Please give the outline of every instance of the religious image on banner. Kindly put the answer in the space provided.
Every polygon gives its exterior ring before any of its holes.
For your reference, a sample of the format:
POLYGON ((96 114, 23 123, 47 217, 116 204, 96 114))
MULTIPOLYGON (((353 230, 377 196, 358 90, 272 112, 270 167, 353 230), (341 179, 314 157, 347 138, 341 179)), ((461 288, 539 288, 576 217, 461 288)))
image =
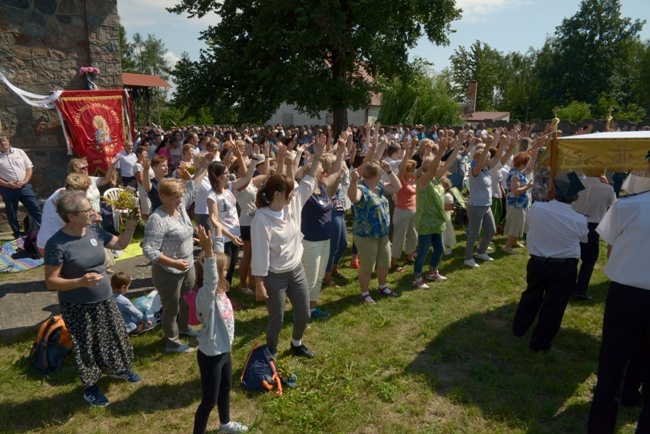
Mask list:
POLYGON ((55 103, 65 122, 67 135, 71 142, 71 146, 78 155, 87 159, 90 174, 105 172, 114 156, 123 149, 123 144, 127 136, 125 116, 128 116, 128 112, 125 108, 127 95, 121 90, 98 90, 94 91, 65 91, 55 103))

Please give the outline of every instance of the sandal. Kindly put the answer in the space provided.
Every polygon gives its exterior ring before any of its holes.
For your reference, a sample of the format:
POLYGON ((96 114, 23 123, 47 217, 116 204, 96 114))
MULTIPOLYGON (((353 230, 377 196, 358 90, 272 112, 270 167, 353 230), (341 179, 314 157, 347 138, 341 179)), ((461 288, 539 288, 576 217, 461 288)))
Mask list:
POLYGON ((336 289, 340 289, 340 286, 333 280, 328 280, 330 281, 323 280, 322 282, 322 286, 331 287, 332 287, 336 289))
POLYGON ((361 302, 365 304, 375 304, 376 302, 372 298, 369 293, 366 295, 361 295, 361 302))
POLYGON ((399 297, 399 294, 393 291, 387 287, 383 288, 378 288, 378 290, 379 294, 384 296, 392 298, 396 298, 399 297))
POLYGON ((345 279, 345 276, 341 273, 337 271, 332 271, 331 273, 332 277, 338 278, 341 279, 345 279))
POLYGON ((411 265, 415 263, 415 259, 411 259, 407 257, 405 260, 406 263, 411 264, 411 265))
POLYGON ((392 269, 396 272, 403 272, 405 271, 403 267, 400 265, 398 264, 392 267, 392 269))

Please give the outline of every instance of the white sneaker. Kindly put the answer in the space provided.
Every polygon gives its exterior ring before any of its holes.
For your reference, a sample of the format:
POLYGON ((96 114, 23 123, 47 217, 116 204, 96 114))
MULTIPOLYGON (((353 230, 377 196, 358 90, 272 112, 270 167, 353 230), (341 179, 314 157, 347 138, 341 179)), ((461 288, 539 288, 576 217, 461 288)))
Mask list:
POLYGON ((479 268, 479 266, 474 259, 467 259, 469 260, 464 260, 464 264, 470 268, 479 268))
POLYGON ((447 255, 451 255, 452 253, 452 249, 450 248, 446 248, 444 254, 447 255))
POLYGON ((217 432, 224 433, 234 433, 247 432, 249 431, 248 427, 236 422, 231 421, 227 424, 219 426, 219 431, 217 432))
POLYGON ((486 254, 488 253, 479 253, 475 255, 475 257, 483 261, 490 262, 494 261, 492 260, 494 259, 486 254))
POLYGON ((413 278, 412 283, 414 288, 419 289, 429 289, 429 286, 423 281, 422 277, 416 277, 418 278, 413 278))
POLYGON ((179 345, 181 346, 175 347, 166 347, 166 352, 169 353, 190 353, 195 351, 195 348, 192 347, 184 344, 179 345))

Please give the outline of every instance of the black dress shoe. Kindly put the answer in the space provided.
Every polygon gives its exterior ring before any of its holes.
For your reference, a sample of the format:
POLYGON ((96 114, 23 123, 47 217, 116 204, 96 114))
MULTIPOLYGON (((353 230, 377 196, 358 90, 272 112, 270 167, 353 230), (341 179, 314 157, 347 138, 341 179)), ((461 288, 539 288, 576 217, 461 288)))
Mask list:
POLYGON ((310 358, 310 359, 314 357, 314 353, 310 350, 303 344, 299 346, 294 346, 292 342, 290 345, 292 353, 297 356, 310 358))
POLYGON ((577 293, 572 295, 572 299, 576 301, 589 301, 593 299, 593 297, 583 293, 577 293))

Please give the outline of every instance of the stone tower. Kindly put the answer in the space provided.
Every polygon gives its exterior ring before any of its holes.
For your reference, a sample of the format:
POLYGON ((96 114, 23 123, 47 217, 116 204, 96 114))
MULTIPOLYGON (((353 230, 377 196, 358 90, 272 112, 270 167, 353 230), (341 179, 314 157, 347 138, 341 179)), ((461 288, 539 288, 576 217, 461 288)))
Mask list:
MULTIPOLYGON (((68 90, 85 89, 85 81, 77 74, 81 66, 94 66, 102 71, 96 82, 101 89, 122 89, 119 37, 119 25, 116 0, 0 0, 0 70, 12 84, 23 90, 37 94, 47 95, 53 89, 68 90)), ((32 183, 40 198, 46 198, 50 193, 64 184, 67 162, 69 158, 56 111, 35 108, 25 103, 6 86, 0 82, 0 126, 2 134, 10 136, 12 145, 25 150, 35 166, 32 183)))

